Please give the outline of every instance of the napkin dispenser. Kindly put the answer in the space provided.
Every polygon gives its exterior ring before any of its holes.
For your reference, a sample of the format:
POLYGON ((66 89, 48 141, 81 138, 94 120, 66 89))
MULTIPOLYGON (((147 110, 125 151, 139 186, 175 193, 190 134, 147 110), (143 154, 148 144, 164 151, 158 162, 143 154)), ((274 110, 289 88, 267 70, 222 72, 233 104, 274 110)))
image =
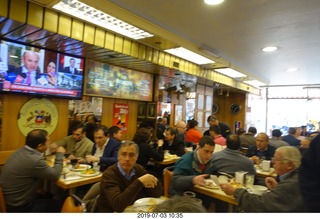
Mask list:
POLYGON ((246 177, 247 172, 243 171, 238 171, 236 172, 235 173, 235 182, 240 184, 243 185, 244 185, 245 179, 245 175, 246 177))

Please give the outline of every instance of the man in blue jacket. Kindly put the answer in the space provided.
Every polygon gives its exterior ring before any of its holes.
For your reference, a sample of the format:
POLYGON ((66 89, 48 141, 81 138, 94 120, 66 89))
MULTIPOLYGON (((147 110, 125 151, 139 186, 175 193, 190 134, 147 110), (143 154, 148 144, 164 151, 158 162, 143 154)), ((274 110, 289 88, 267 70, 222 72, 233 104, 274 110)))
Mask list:
POLYGON ((100 171, 103 172, 108 167, 117 162, 118 151, 120 144, 120 142, 108 136, 108 131, 107 127, 102 125, 103 126, 98 126, 94 131, 94 139, 95 143, 93 146, 91 155, 86 155, 86 160, 88 163, 92 163, 94 167, 98 166, 100 171))

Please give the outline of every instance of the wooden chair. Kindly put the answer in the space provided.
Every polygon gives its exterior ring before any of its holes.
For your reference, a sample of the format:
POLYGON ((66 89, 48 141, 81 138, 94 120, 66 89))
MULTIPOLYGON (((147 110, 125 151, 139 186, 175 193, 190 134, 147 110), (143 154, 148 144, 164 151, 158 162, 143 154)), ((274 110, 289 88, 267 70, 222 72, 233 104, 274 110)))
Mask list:
POLYGON ((81 213, 86 212, 86 204, 77 196, 73 194, 69 196, 68 196, 64 202, 64 203, 61 210, 62 213, 81 213))
POLYGON ((171 179, 173 175, 174 171, 173 173, 174 166, 169 166, 171 167, 166 167, 163 171, 163 179, 164 195, 165 197, 169 197, 169 191, 171 179))
POLYGON ((0 212, 3 213, 7 212, 6 207, 5 200, 2 189, 0 186, 0 212))

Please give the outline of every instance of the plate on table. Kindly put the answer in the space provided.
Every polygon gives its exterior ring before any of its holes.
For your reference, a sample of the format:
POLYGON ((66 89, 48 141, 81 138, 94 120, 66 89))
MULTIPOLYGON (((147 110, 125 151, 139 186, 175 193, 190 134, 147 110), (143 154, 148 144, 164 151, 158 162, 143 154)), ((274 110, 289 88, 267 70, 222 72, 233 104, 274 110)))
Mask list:
POLYGON ((156 206, 166 200, 158 198, 153 198, 151 197, 149 198, 143 198, 139 199, 134 202, 133 206, 135 209, 135 211, 146 212, 152 212, 152 211, 156 206))
POLYGON ((75 171, 80 172, 91 168, 91 166, 86 164, 78 164, 80 165, 76 165, 76 166, 71 168, 72 171, 75 171))
POLYGON ((80 176, 85 177, 89 177, 96 176, 100 174, 100 171, 97 171, 93 169, 86 169, 88 170, 84 170, 79 173, 80 176))
POLYGON ((218 189, 221 187, 214 182, 214 181, 210 179, 206 179, 205 182, 206 183, 204 187, 211 189, 218 189))

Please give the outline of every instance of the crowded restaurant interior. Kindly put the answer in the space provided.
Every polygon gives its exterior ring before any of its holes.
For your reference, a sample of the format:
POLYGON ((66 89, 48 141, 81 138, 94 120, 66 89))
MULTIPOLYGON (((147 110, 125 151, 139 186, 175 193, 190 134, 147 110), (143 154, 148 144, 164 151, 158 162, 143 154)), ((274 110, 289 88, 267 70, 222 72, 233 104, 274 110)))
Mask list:
POLYGON ((320 116, 320 77, 318 77, 320 50, 319 24, 320 20, 320 2, 316 0, 301 1, 297 0, 240 1, 222 0, 187 1, 61 0, 0 0, 0 213, 19 212, 74 213, 105 212, 146 213, 150 212, 177 213, 174 217, 183 218, 183 213, 244 212, 269 213, 320 212, 320 116))

